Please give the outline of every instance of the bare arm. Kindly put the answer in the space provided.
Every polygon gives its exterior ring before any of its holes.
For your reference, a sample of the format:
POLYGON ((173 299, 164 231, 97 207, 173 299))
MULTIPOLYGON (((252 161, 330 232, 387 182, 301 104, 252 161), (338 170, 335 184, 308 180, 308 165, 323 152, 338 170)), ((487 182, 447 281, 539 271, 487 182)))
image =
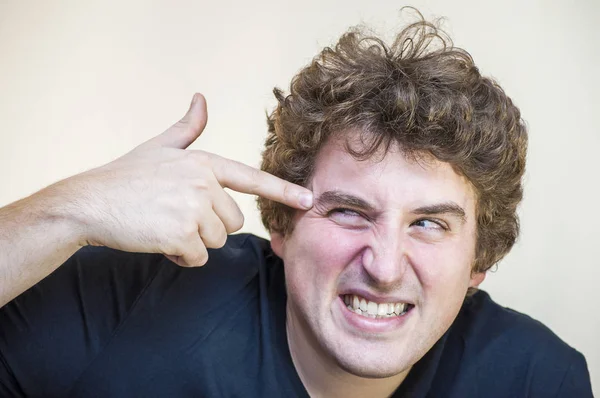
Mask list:
POLYGON ((18 201, 0 209, 0 307, 48 275, 81 247, 80 232, 75 222, 65 217, 68 205, 57 191, 61 191, 58 186, 51 186, 27 198, 18 201))
POLYGON ((206 248, 220 248, 225 242, 227 234, 239 230, 243 224, 243 215, 235 202, 223 188, 227 187, 242 192, 259 195, 305 211, 312 206, 312 193, 306 189, 245 165, 207 152, 184 150, 201 134, 207 120, 205 99, 197 94, 184 118, 162 134, 143 144, 124 156, 108 164, 59 182, 31 196, 0 209, 0 307, 47 276, 84 245, 100 245, 133 252, 162 253, 181 266, 200 266, 206 263, 208 256, 206 248))

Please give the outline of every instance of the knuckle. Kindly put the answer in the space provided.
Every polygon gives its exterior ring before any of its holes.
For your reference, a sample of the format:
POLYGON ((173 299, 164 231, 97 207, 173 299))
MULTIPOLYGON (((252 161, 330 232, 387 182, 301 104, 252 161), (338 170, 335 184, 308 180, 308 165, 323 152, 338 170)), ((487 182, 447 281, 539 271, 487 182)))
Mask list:
MULTIPOLYGON (((187 195, 187 210, 184 221, 196 220, 200 217, 204 217, 208 215, 212 210, 212 204, 211 200, 204 195, 198 194, 198 192, 192 192, 187 195)), ((196 227, 197 230, 197 224, 196 227)))
POLYGON ((198 226, 195 222, 191 221, 192 219, 184 212, 179 215, 179 222, 175 226, 175 231, 173 235, 176 237, 179 242, 185 242, 189 240, 189 238, 198 233, 198 226))
POLYGON ((216 249, 221 247, 218 244, 218 239, 213 236, 208 236, 204 238, 203 237, 203 242, 204 242, 207 248, 216 249))
POLYGON ((180 229, 180 236, 181 240, 187 240, 191 237, 198 233, 198 228, 196 224, 194 223, 189 222, 183 224, 180 229))
POLYGON ((259 170, 257 169, 252 169, 250 172, 250 181, 251 183, 249 187, 249 193, 253 194, 257 194, 259 192, 260 188, 260 177, 261 175, 259 170))
POLYGON ((181 267, 186 267, 188 266, 186 262, 184 261, 183 257, 171 255, 166 255, 167 258, 172 262, 177 265, 181 267))
POLYGON ((227 239, 227 235, 225 231, 223 230, 221 234, 218 235, 215 242, 215 248, 221 248, 224 246, 225 246, 227 239))
POLYGON ((222 225, 221 228, 216 229, 215 231, 203 237, 203 240, 206 245, 206 247, 218 249, 224 246, 226 242, 227 238, 227 234, 224 227, 222 225))
POLYGON ((180 223, 185 224, 188 231, 193 230, 198 231, 198 220, 203 218, 212 211, 212 205, 209 199, 202 195, 198 194, 198 192, 187 192, 181 195, 185 197, 184 201, 179 204, 178 215, 180 223))
POLYGON ((289 200, 292 198, 293 194, 291 191, 291 189, 290 185, 286 184, 284 184, 282 191, 283 197, 284 199, 289 200))
POLYGON ((187 200, 186 203, 188 209, 192 214, 193 215, 198 213, 202 210, 203 206, 201 202, 190 195, 187 200))
POLYGON ((193 175, 191 178, 191 187, 196 191, 202 191, 207 192, 213 189, 215 185, 216 180, 212 171, 208 169, 199 168, 194 170, 193 175))
POLYGON ((198 264, 199 266, 203 266, 208 262, 209 256, 208 258, 208 254, 205 250, 198 258, 198 264))
POLYGON ((186 151, 186 155, 190 162, 193 162, 194 169, 199 170, 208 170, 212 169, 212 164, 211 159, 208 153, 200 150, 195 150, 193 151, 186 151))
POLYGON ((181 247, 172 240, 167 240, 169 241, 164 242, 159 246, 159 250, 163 253, 167 255, 174 256, 178 256, 182 254, 181 247))
POLYGON ((187 120, 183 119, 179 121, 178 121, 175 126, 178 130, 180 130, 182 136, 186 139, 191 140, 197 136, 197 131, 195 127, 196 126, 191 125, 187 120))
POLYGON ((192 183, 192 187, 197 191, 208 192, 210 189, 210 185, 209 181, 206 177, 202 176, 202 177, 195 178, 192 183))
POLYGON ((193 267, 193 264, 190 264, 188 260, 187 262, 182 255, 181 257, 178 257, 177 263, 180 267, 189 268, 193 267))
POLYGON ((193 248, 193 266, 203 266, 208 260, 208 253, 204 245, 203 244, 199 244, 199 246, 193 248))
POLYGON ((231 230, 226 232, 232 233, 239 230, 243 227, 245 220, 245 218, 242 212, 238 209, 238 214, 234 217, 233 218, 230 226, 231 230))
POLYGON ((202 259, 201 256, 191 256, 188 265, 187 263, 188 267, 196 267, 200 266, 204 264, 202 259))

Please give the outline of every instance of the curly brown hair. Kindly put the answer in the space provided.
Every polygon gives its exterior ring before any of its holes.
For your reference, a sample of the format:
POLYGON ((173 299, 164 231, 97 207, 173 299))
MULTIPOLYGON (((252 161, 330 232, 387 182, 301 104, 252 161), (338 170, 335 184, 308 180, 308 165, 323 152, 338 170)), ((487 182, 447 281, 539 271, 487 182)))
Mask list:
MULTIPOLYGON (((467 178, 477 194, 477 240, 473 272, 485 272, 504 257, 515 243, 519 230, 517 207, 522 198, 522 178, 525 168, 527 145, 527 131, 518 109, 495 81, 481 75, 469 53, 454 46, 450 38, 439 26, 439 20, 428 22, 422 16, 402 30, 390 46, 374 35, 365 33, 365 28, 352 28, 342 36, 334 48, 327 47, 293 78, 288 96, 275 87, 274 92, 279 104, 268 117, 268 135, 263 153, 262 170, 305 187, 311 178, 317 153, 331 135, 348 129, 361 131, 368 144, 360 153, 346 146, 349 152, 358 159, 365 159, 396 142, 407 156, 431 155, 440 161, 449 163, 457 173, 467 178)), ((291 233, 294 210, 286 206, 260 197, 258 203, 263 223, 270 232, 291 233)))

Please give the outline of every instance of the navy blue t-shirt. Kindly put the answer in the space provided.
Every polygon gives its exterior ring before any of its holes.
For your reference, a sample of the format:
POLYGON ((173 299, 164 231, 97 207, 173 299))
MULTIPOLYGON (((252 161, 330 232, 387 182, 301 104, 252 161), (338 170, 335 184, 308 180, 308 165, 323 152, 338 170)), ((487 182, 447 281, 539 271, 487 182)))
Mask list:
MULTIPOLYGON (((0 309, 0 396, 63 397, 301 397, 308 395, 291 361, 285 330, 286 295, 283 262, 271 251, 269 241, 247 234, 229 236, 225 248, 210 251, 210 261, 203 268, 181 268, 159 254, 133 254, 105 248, 89 247, 83 248, 48 277, 0 309)), ((584 356, 566 344, 540 323, 529 317, 499 306, 481 291, 466 301, 451 328, 413 368, 394 396, 401 397, 487 398, 526 397, 592 397, 589 376, 584 356)))

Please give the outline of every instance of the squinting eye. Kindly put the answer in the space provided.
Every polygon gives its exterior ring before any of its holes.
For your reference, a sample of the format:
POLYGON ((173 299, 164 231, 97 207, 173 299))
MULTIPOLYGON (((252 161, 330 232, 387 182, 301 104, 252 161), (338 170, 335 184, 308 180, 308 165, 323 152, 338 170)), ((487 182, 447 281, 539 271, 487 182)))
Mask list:
POLYGON ((361 215, 356 211, 348 209, 341 208, 339 209, 335 209, 331 210, 331 213, 340 213, 348 215, 356 216, 361 215))
POLYGON ((438 222, 428 219, 421 219, 414 222, 413 225, 427 229, 438 229, 444 230, 448 229, 438 222))
POLYGON ((330 215, 337 215, 341 217, 360 217, 360 214, 354 210, 342 208, 337 208, 339 209, 334 209, 329 212, 330 215))
POLYGON ((343 225, 352 226, 361 226, 365 224, 367 220, 362 214, 356 211, 350 209, 342 208, 337 208, 329 211, 328 216, 336 222, 343 225))

